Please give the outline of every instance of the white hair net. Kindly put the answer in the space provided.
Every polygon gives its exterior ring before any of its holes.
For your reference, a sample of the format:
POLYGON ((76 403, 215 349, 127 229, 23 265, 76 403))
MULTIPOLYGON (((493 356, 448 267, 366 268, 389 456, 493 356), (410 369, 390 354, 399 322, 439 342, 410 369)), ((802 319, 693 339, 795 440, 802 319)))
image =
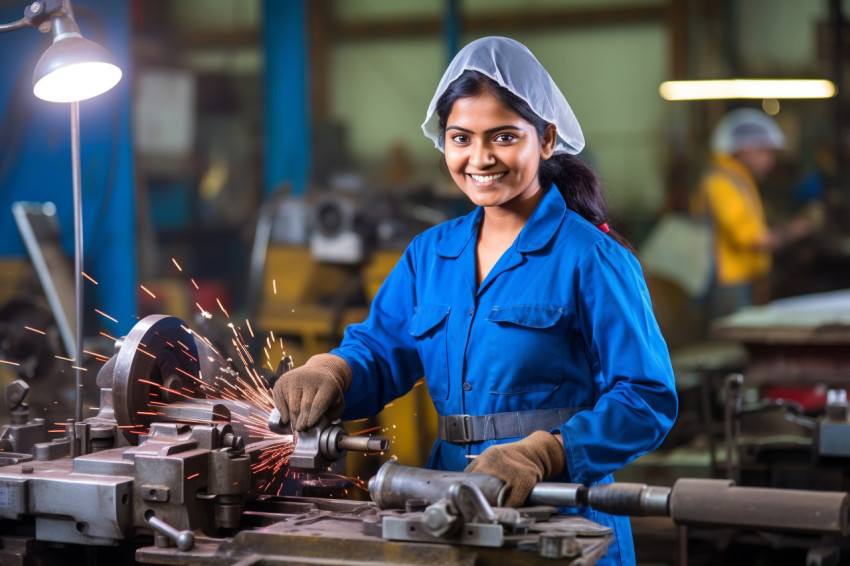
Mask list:
POLYGON ((482 73, 526 102, 534 113, 547 122, 556 125, 557 139, 554 154, 578 154, 584 146, 584 139, 578 122, 566 99, 548 73, 527 48, 517 41, 503 37, 490 36, 478 39, 470 43, 458 52, 445 72, 430 103, 422 129, 426 136, 434 142, 436 148, 444 152, 444 142, 436 109, 437 103, 450 84, 465 71, 472 70, 482 73))
POLYGON ((716 152, 733 153, 745 149, 782 149, 785 145, 785 137, 774 120, 763 111, 752 108, 740 108, 727 113, 715 127, 711 141, 712 150, 716 152))

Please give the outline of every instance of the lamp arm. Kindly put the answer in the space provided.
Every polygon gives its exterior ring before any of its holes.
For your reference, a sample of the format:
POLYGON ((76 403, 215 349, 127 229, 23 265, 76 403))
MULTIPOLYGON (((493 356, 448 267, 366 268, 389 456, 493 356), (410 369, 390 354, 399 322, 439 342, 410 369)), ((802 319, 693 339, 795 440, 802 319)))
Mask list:
POLYGON ((28 5, 25 9, 24 13, 24 17, 14 22, 4 24, 0 24, 0 33, 13 31, 27 27, 38 28, 41 32, 46 32, 50 30, 50 20, 64 14, 68 11, 64 0, 36 0, 28 5))
POLYGON ((6 24, 0 24, 0 33, 12 31, 26 27, 29 25, 27 18, 22 18, 14 22, 6 24))

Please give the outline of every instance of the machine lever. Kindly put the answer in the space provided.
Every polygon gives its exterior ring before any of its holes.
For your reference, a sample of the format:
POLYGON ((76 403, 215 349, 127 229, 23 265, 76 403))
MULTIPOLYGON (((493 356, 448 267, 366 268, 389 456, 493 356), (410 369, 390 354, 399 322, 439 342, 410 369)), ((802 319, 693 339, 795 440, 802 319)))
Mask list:
POLYGON ((172 541, 180 551, 189 551, 194 547, 195 539, 194 534, 190 531, 180 531, 162 520, 156 517, 154 511, 148 510, 145 514, 145 518, 152 528, 159 534, 163 535, 172 541))

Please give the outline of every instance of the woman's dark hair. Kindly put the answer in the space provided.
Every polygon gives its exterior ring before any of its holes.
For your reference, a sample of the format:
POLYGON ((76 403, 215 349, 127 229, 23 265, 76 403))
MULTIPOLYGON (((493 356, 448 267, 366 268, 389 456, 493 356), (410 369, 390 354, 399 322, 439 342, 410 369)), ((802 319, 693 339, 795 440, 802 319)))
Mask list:
MULTIPOLYGON (((554 183, 562 195, 568 207, 596 226, 607 223, 608 211, 599 180, 593 171, 581 160, 572 154, 557 154, 542 162, 538 174, 541 186, 545 187, 554 183)), ((459 98, 478 95, 486 91, 491 93, 502 103, 535 127, 541 141, 549 123, 534 113, 526 102, 485 75, 476 71, 467 70, 451 83, 438 101, 436 107, 441 131, 444 137, 447 120, 455 101, 459 98)), ((634 253, 634 249, 625 238, 609 227, 609 234, 619 243, 634 253)))

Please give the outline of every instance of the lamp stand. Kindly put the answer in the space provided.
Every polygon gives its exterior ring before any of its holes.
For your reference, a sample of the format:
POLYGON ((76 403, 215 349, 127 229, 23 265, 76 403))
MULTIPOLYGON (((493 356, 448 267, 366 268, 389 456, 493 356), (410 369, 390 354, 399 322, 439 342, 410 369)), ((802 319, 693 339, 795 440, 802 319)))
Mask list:
POLYGON ((81 169, 80 143, 79 102, 74 101, 70 103, 71 113, 71 139, 72 161, 73 194, 75 253, 74 260, 75 302, 75 331, 76 337, 75 344, 76 348, 75 359, 75 421, 80 422, 82 418, 82 399, 83 327, 83 284, 82 280, 83 266, 83 233, 82 210, 81 169))

